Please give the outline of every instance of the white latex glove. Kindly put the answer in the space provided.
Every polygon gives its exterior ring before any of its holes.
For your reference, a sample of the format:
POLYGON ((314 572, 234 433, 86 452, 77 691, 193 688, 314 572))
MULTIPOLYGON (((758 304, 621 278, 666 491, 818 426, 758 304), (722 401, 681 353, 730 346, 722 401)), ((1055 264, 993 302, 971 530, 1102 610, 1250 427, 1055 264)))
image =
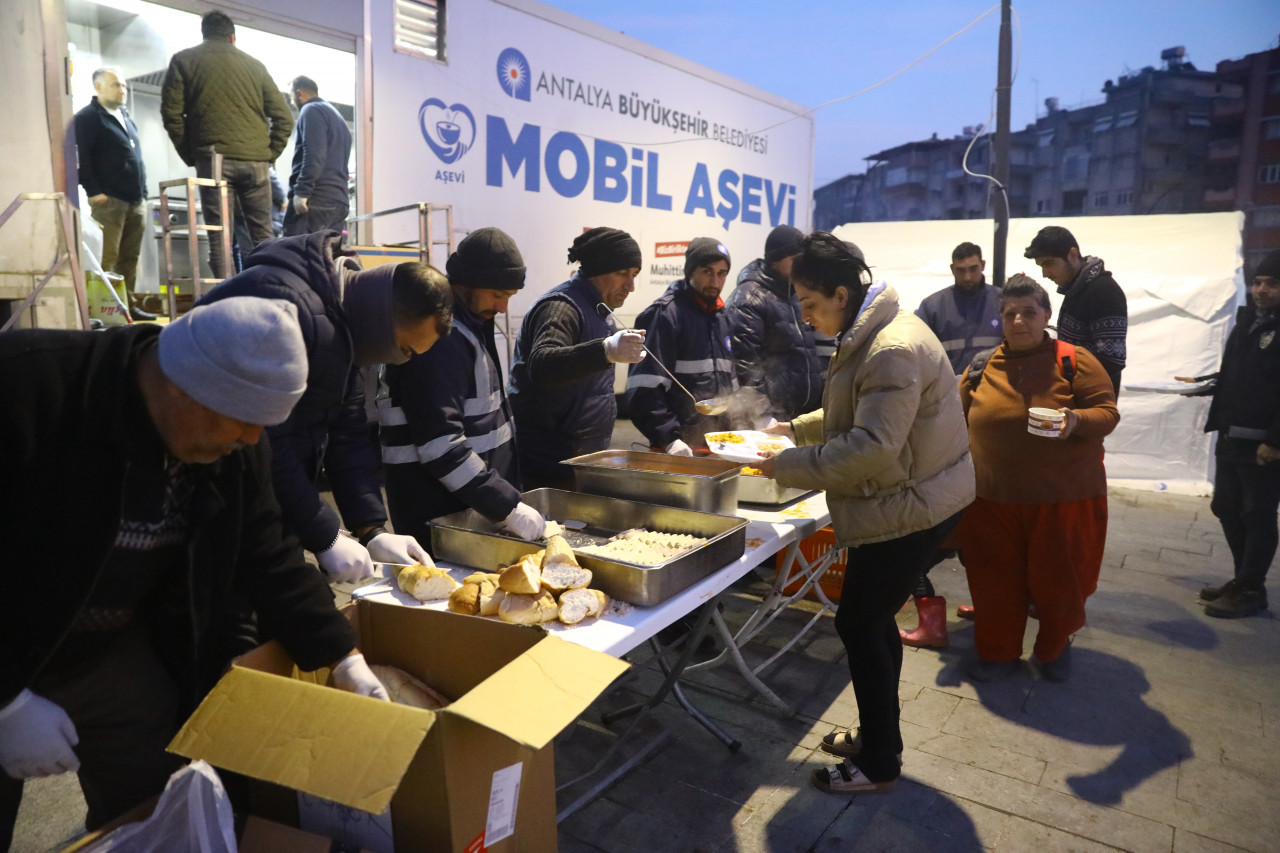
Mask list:
POLYGON ((357 694, 383 700, 390 701, 389 695, 385 687, 370 669, 362 653, 356 653, 343 658, 332 670, 334 684, 340 689, 357 694))
POLYGON ((512 532, 524 540, 531 541, 543 538, 546 524, 544 517, 536 510, 522 501, 511 512, 504 521, 505 526, 512 532))
POLYGON ((677 438, 676 440, 666 447, 665 452, 670 455, 679 456, 692 457, 693 453, 689 445, 677 438))
POLYGON ((369 541, 367 548, 372 561, 405 565, 420 564, 428 566, 434 565, 430 556, 414 537, 383 532, 377 535, 369 541))
POLYGON ((11 778, 22 779, 55 775, 65 772, 78 770, 80 763, 72 748, 78 743, 78 735, 74 725, 62 707, 25 689, 0 711, 0 765, 11 778))
POLYGON ((372 559, 368 550, 357 541, 339 534, 334 543, 327 549, 315 554, 321 568, 332 582, 355 582, 373 575, 372 559))
POLYGON ((309 208, 308 199, 305 197, 295 195, 293 198, 293 204, 294 212, 300 215, 306 214, 309 208))
POLYGON ((646 354, 643 344, 645 334, 644 330, 628 330, 624 329, 615 333, 604 340, 604 344, 606 355, 610 362, 632 364, 640 362, 646 354))

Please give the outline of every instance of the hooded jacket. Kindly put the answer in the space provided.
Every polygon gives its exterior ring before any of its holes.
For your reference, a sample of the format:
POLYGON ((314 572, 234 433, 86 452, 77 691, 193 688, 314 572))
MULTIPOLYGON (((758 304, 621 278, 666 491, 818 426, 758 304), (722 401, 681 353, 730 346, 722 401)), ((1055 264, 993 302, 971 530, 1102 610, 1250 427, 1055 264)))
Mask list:
POLYGON ((337 259, 355 254, 341 248, 341 236, 335 232, 320 232, 264 242, 247 257, 244 271, 212 289, 199 301, 200 305, 239 295, 288 300, 295 305, 308 355, 307 389, 287 421, 266 429, 273 446, 273 479, 287 528, 313 553, 332 546, 340 527, 338 515, 322 500, 315 484, 322 469, 327 474, 339 512, 350 530, 368 524, 382 524, 387 518, 377 478, 378 449, 369 432, 362 381, 355 365, 350 320, 342 304, 344 284, 337 259))
POLYGON ((764 394, 769 402, 769 414, 779 420, 787 420, 820 407, 824 380, 824 366, 817 353, 814 330, 803 321, 799 302, 789 281, 773 274, 762 259, 756 259, 746 266, 738 276, 736 287, 726 302, 731 328, 732 352, 739 384, 745 388, 753 388, 764 394))
POLYGON ((918 317, 900 310, 896 290, 886 285, 872 286, 853 325, 842 334, 827 377, 822 408, 791 421, 799 447, 776 456, 776 480, 781 486, 826 490, 838 547, 853 546, 895 539, 936 526, 974 501, 975 479, 957 382, 950 363, 936 337, 918 317))
MULTIPOLYGON (((9 613, 0 623, 0 706, 6 703, 42 673, 90 597, 119 532, 124 483, 136 449, 161 447, 136 384, 136 366, 144 348, 155 345, 160 329, 150 323, 95 332, 20 330, 0 334, 0 432, 6 443, 0 469, 0 534, 5 542, 9 613), (57 536, 56 549, 33 531, 50 531, 57 536)), ((149 623, 157 649, 192 701, 217 678, 227 661, 218 655, 216 618, 234 596, 243 596, 302 668, 309 670, 334 663, 355 647, 354 629, 333 606, 332 594, 319 572, 305 563, 296 541, 282 533, 279 508, 271 491, 270 446, 266 441, 238 450, 212 464, 191 466, 195 480, 181 572, 166 581, 166 604, 149 623)))

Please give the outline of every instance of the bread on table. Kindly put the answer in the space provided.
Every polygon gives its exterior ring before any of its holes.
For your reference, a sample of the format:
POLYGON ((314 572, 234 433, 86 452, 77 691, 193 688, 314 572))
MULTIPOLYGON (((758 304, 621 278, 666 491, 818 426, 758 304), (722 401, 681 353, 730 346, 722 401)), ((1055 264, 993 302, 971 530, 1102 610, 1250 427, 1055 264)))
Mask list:
POLYGON ((464 580, 461 586, 450 595, 448 605, 449 610, 466 615, 485 615, 482 611, 484 602, 491 599, 497 588, 498 574, 478 573, 468 576, 479 580, 464 580))
POLYGON ((578 563, 573 551, 566 540, 561 536, 556 535, 548 538, 544 555, 541 562, 541 568, 545 569, 551 564, 562 563, 577 567, 578 563))
POLYGON ((537 595, 507 593, 499 604, 499 617, 504 621, 515 624, 535 625, 556 619, 559 613, 559 607, 554 597, 545 591, 537 595))
POLYGON ((537 562, 530 555, 503 570, 499 580, 499 587, 508 593, 523 594, 537 594, 541 588, 541 571, 537 562))
POLYGON ((393 702, 427 710, 438 710, 447 706, 450 700, 424 683, 398 668, 385 665, 371 664, 370 669, 386 688, 393 702))
POLYGON ((507 594, 505 591, 495 586, 489 594, 485 594, 483 586, 481 590, 479 615, 483 616, 495 616, 499 615, 500 606, 507 594))
POLYGON ((570 589, 586 588, 592 580, 592 571, 564 562, 554 562, 543 567, 541 574, 541 581, 544 587, 557 594, 570 589))
POLYGON ((600 615, 609 602, 608 596, 600 590, 578 588, 569 590, 560 595, 558 617, 562 623, 569 625, 576 624, 586 618, 600 615))
POLYGON ((420 601, 446 600, 461 585, 449 575, 447 570, 435 566, 415 565, 401 569, 397 578, 399 588, 420 601))
POLYGON ((479 583, 487 580, 496 586, 500 578, 500 574, 495 572, 475 572, 462 579, 462 584, 473 583, 479 583))

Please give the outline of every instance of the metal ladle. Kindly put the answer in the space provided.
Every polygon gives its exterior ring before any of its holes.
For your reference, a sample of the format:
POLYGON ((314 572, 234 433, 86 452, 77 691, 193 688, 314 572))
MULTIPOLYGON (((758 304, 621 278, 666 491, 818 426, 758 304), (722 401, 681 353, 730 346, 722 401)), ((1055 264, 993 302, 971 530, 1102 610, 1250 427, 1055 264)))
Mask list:
MULTIPOLYGON (((642 341, 642 347, 645 351, 673 381, 682 390, 694 401, 695 409, 703 415, 712 416, 721 414, 728 409, 728 400, 723 396, 718 396, 704 400, 698 400, 653 353, 642 341)), ((604 312, 608 313, 622 329, 629 329, 605 303, 601 302, 597 304, 597 311, 602 317, 604 312)))

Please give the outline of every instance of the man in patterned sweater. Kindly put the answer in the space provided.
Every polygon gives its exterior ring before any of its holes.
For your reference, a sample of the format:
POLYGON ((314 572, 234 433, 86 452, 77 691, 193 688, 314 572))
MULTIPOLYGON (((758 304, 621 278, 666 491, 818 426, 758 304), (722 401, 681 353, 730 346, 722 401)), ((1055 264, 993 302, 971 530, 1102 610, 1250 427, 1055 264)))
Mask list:
POLYGON ((1043 276, 1056 284, 1064 299, 1059 312, 1058 339, 1085 348, 1098 358, 1108 373, 1118 398, 1120 387, 1120 377, 1126 361, 1127 301, 1123 291, 1106 269, 1102 259, 1092 256, 1082 256, 1078 243, 1069 230, 1059 226, 1048 226, 1040 230, 1023 255, 1040 266, 1043 276))

